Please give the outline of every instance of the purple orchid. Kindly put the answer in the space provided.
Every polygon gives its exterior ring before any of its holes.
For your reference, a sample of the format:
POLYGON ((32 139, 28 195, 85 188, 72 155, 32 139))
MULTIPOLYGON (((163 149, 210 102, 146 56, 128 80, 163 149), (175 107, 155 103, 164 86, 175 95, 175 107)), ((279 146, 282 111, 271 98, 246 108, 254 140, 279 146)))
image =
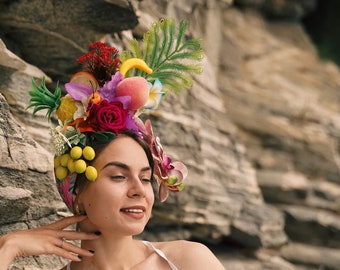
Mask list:
POLYGON ((107 100, 109 101, 113 101, 116 97, 116 88, 119 82, 123 80, 124 79, 123 75, 119 72, 116 72, 113 76, 112 74, 111 80, 105 82, 105 83, 102 88, 101 87, 98 91, 102 98, 107 100))
POLYGON ((65 84, 65 88, 67 92, 74 100, 78 101, 82 101, 84 97, 87 98, 93 93, 93 90, 88 86, 83 84, 75 83, 70 82, 65 84))
POLYGON ((169 190, 176 192, 183 190, 184 186, 182 182, 188 175, 188 170, 186 166, 182 163, 177 161, 173 162, 169 156, 165 154, 159 138, 154 136, 150 120, 146 120, 145 125, 144 133, 144 138, 150 145, 151 151, 154 158, 154 172, 157 177, 157 181, 159 186, 159 199, 162 203, 166 200, 169 194, 169 190))

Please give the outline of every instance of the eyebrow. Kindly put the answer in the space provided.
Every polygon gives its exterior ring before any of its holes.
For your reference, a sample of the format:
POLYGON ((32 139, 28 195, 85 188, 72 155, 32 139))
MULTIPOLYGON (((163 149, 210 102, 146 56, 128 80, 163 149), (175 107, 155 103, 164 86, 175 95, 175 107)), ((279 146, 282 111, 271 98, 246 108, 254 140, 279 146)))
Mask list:
MULTIPOLYGON (((130 170, 130 167, 124 163, 113 161, 108 163, 103 166, 102 170, 106 168, 106 167, 113 166, 121 168, 125 170, 130 170)), ((141 169, 142 172, 149 171, 151 170, 150 166, 148 166, 141 169)))

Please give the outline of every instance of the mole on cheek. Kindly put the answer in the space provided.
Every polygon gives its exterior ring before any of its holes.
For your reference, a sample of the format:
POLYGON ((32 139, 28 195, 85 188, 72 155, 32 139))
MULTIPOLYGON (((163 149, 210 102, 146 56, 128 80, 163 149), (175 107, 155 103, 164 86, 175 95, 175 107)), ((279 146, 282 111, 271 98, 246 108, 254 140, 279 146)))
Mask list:
POLYGON ((91 207, 93 205, 90 203, 89 202, 88 207, 91 207))

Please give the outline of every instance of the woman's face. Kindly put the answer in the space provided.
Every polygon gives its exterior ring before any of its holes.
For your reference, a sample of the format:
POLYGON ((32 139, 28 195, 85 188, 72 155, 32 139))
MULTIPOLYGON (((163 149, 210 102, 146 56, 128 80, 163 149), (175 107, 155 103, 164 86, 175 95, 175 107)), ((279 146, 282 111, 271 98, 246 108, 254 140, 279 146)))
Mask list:
POLYGON ((88 231, 93 231, 98 230, 104 233, 133 235, 141 233, 149 219, 154 201, 154 196, 151 183, 152 173, 146 154, 143 149, 136 141, 129 137, 122 135, 118 136, 100 154, 93 163, 98 172, 98 177, 96 181, 89 183, 79 195, 78 200, 79 205, 86 211, 89 222, 88 224, 81 224, 81 229, 88 231))

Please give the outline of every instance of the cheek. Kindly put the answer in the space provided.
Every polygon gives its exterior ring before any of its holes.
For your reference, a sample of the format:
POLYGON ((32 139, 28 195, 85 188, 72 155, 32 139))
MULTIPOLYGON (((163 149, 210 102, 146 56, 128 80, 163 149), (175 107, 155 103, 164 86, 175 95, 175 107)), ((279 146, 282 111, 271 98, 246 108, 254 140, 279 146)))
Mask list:
POLYGON ((152 187, 153 186, 151 186, 147 188, 146 191, 146 195, 148 199, 149 204, 152 206, 153 206, 155 198, 154 197, 154 191, 152 187))
POLYGON ((97 217, 105 215, 105 218, 108 218, 110 211, 109 210, 113 209, 115 205, 119 206, 118 202, 122 199, 116 195, 117 190, 112 187, 104 185, 95 185, 91 186, 86 190, 85 190, 83 195, 82 202, 88 216, 90 217, 99 218, 97 217))

